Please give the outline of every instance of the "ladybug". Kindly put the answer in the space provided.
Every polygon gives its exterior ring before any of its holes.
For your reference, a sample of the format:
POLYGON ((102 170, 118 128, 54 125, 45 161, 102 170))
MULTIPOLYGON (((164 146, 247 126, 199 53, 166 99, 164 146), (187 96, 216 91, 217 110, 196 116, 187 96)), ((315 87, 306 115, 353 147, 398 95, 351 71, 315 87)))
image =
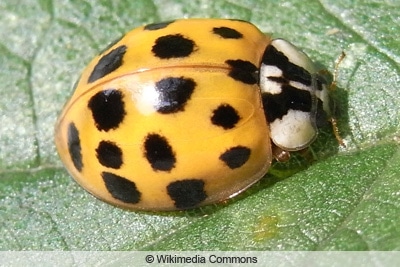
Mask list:
POLYGON ((183 19, 146 25, 131 31, 111 44, 91 61, 80 77, 72 96, 66 104, 56 124, 55 141, 58 152, 68 171, 81 186, 98 198, 114 205, 127 209, 156 211, 189 209, 231 198, 245 190, 266 174, 277 151, 287 152, 302 150, 310 145, 316 137, 318 127, 330 117, 327 86, 308 57, 292 44, 282 39, 272 39, 247 21, 220 19, 183 19))

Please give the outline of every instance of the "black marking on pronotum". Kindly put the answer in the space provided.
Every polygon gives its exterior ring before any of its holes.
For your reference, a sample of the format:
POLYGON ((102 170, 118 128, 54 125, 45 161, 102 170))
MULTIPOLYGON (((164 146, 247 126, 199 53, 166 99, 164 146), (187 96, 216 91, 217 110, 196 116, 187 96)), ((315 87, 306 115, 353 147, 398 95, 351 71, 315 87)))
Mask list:
POLYGON ((272 123, 275 119, 280 119, 287 114, 289 110, 297 110, 305 112, 311 112, 313 105, 313 98, 309 91, 304 90, 300 90, 296 88, 289 85, 284 84, 282 87, 282 91, 278 94, 262 93, 262 97, 265 114, 267 118, 268 122, 272 123))
POLYGON ((106 172, 102 172, 101 176, 102 176, 103 180, 108 191, 114 198, 123 202, 131 204, 136 204, 140 202, 141 194, 138 190, 135 183, 125 178, 112 173, 106 172))
POLYGON ((226 27, 214 27, 213 29, 213 33, 225 39, 241 39, 243 36, 243 34, 232 28, 226 27))
POLYGON ((72 121, 68 126, 67 142, 68 146, 68 150, 72 161, 76 169, 80 172, 82 171, 83 165, 81 149, 81 146, 79 132, 74 123, 72 121))
POLYGON ((286 78, 282 77, 270 76, 266 77, 268 78, 268 80, 281 84, 288 84, 289 82, 286 78))
POLYGON ((96 150, 96 155, 99 161, 103 166, 111 168, 118 169, 122 166, 123 162, 123 156, 121 148, 117 146, 118 145, 113 142, 109 141, 104 141, 104 140, 99 143, 99 144, 96 150))
POLYGON ((155 106, 155 108, 159 113, 166 114, 183 111, 186 104, 190 98, 196 86, 196 84, 194 80, 190 78, 180 77, 167 77, 155 83, 155 88, 159 96, 159 98, 155 106))
POLYGON ((291 81, 299 82, 307 86, 311 86, 312 82, 312 76, 308 71, 301 67, 289 61, 288 57, 283 53, 279 51, 273 46, 269 45, 266 49, 262 58, 262 63, 266 65, 270 65, 278 67, 282 72, 284 78, 291 81))
POLYGON ((174 20, 170 20, 172 21, 168 21, 157 23, 148 24, 144 26, 144 30, 157 30, 165 28, 172 23, 176 21, 174 20))
POLYGON ((94 121, 98 130, 108 131, 111 129, 116 129, 123 120, 126 114, 125 107, 123 99, 123 95, 121 91, 114 89, 106 89, 108 90, 101 91, 92 96, 88 104, 89 109, 91 110, 94 121))
POLYGON ((123 63, 123 57, 126 52, 127 47, 125 45, 121 45, 100 58, 100 59, 94 68, 88 79, 88 83, 91 83, 105 76, 119 68, 123 63))
POLYGON ((240 117, 237 110, 232 107, 231 105, 227 104, 222 104, 216 108, 213 112, 211 119, 212 124, 218 126, 219 126, 226 130, 234 128, 240 119, 240 117))
POLYGON ((155 171, 169 171, 175 167, 176 160, 174 151, 168 141, 165 137, 155 133, 147 135, 144 142, 144 154, 147 160, 155 171))
POLYGON ((231 169, 235 169, 240 167, 246 163, 250 157, 251 151, 249 148, 242 146, 238 146, 228 149, 218 158, 222 161, 231 169))
POLYGON ((196 46, 194 41, 180 34, 176 34, 172 35, 168 35, 162 36, 156 39, 155 43, 152 48, 152 51, 155 56, 162 59, 179 58, 187 57, 193 52, 195 51, 196 46))
POLYGON ((229 72, 229 76, 234 79, 238 81, 240 81, 246 84, 256 84, 258 81, 258 69, 255 65, 248 61, 238 59, 236 60, 226 60, 225 63, 229 65, 231 69, 229 72))
POLYGON ((174 202, 175 207, 179 209, 187 209, 195 207, 199 205, 203 201, 207 198, 207 195, 204 188, 204 181, 197 179, 184 179, 186 180, 181 180, 170 183, 167 187, 167 192, 170 197, 174 202))

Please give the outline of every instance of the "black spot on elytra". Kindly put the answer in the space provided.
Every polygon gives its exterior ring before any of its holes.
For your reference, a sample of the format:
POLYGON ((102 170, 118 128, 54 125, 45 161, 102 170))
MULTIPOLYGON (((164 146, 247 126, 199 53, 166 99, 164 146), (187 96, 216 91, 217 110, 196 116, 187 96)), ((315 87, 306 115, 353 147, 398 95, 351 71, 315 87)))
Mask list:
POLYGON ((141 195, 136 186, 134 182, 127 179, 123 177, 107 172, 102 172, 101 176, 102 176, 104 182, 106 187, 109 192, 114 198, 119 200, 125 203, 134 204, 138 203, 140 201, 141 195))
POLYGON ((243 37, 243 34, 234 29, 227 27, 214 27, 213 29, 213 33, 220 36, 221 37, 227 39, 239 39, 243 37))
POLYGON ((240 117, 238 113, 231 105, 227 104, 221 104, 219 107, 214 110, 211 119, 212 124, 219 126, 226 130, 234 128, 240 119, 240 117))
POLYGON ((251 62, 238 59, 239 60, 226 60, 225 63, 227 63, 231 68, 231 69, 228 75, 232 78, 238 81, 240 81, 246 84, 256 84, 258 81, 258 68, 253 64, 251 62))
POLYGON ((155 42, 152 48, 152 51, 155 56, 162 59, 179 58, 186 57, 190 55, 194 51, 196 46, 194 41, 179 34, 173 35, 167 35, 159 37, 155 42))
POLYGON ((93 70, 88 79, 88 83, 91 83, 107 75, 120 67, 123 63, 123 57, 125 53, 127 48, 125 45, 121 45, 100 58, 99 62, 96 65, 93 70))
POLYGON ((250 156, 251 152, 252 151, 248 148, 243 146, 238 146, 228 149, 218 158, 222 161, 231 169, 239 168, 240 167, 247 162, 250 156))
POLYGON ((195 88, 196 84, 193 79, 189 78, 179 77, 167 77, 155 83, 155 88, 159 95, 159 100, 156 105, 155 108, 157 111, 163 114, 167 114, 185 110, 184 109, 184 106, 190 98, 195 88))
POLYGON ((144 144, 144 154, 151 166, 155 171, 169 171, 174 168, 176 161, 175 154, 171 146, 166 138, 158 134, 147 134, 144 144))
POLYGON ((68 126, 68 142, 68 150, 72 161, 76 169, 80 172, 82 171, 83 165, 82 159, 81 148, 79 132, 74 123, 72 121, 68 126))
POLYGON ((119 169, 123 163, 122 152, 121 148, 117 146, 114 142, 108 141, 101 141, 98 146, 96 150, 96 155, 100 163, 101 164, 106 167, 117 169, 119 169))
POLYGON ((275 94, 263 93, 262 98, 265 114, 268 122, 272 123, 276 119, 280 119, 287 114, 289 110, 297 110, 307 112, 311 112, 313 105, 313 99, 309 91, 304 90, 300 90, 287 84, 283 84, 282 87, 281 93, 275 94))
POLYGON ((278 67, 282 71, 283 77, 287 80, 299 82, 307 86, 311 86, 312 80, 312 76, 308 71, 301 67, 289 61, 288 57, 283 53, 279 51, 273 46, 269 45, 266 49, 264 53, 262 58, 262 62, 266 65, 270 65, 278 67))
POLYGON ((170 20, 172 21, 169 21, 157 23, 148 24, 144 26, 144 30, 156 30, 165 28, 172 23, 176 21, 174 20, 170 20))
POLYGON ((96 93, 89 101, 88 106, 92 113, 92 115, 98 130, 108 131, 111 129, 116 129, 123 120, 126 114, 123 99, 123 94, 119 90, 113 89, 109 89, 96 93))
POLYGON ((171 183, 167 186, 167 190, 168 194, 174 202, 175 207, 179 209, 187 209, 192 208, 198 206, 201 202, 207 198, 207 195, 204 189, 204 181, 197 179, 187 179, 183 180, 177 181, 171 183))

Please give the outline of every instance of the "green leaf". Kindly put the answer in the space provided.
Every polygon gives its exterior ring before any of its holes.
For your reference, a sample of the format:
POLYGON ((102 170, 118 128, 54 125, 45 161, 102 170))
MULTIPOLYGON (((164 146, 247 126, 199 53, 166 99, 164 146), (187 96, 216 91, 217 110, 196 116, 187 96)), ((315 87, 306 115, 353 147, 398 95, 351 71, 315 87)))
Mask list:
POLYGON ((7 250, 396 250, 400 249, 400 154, 399 146, 400 118, 399 74, 400 50, 398 39, 400 10, 398 1, 357 1, 344 0, 298 1, 239 0, 235 1, 175 1, 171 0, 133 1, 23 0, 19 1, 3 0, 0 4, 0 86, 3 96, 0 100, 0 250, 7 250), (73 181, 58 158, 53 141, 53 130, 57 116, 71 93, 72 87, 80 72, 93 56, 110 42, 132 28, 143 24, 173 19, 181 17, 212 17, 235 18, 251 21, 264 32, 285 38, 302 48, 320 65, 332 71, 335 60, 343 50, 347 55, 339 68, 338 88, 334 93, 339 128, 347 147, 339 147, 329 127, 324 130, 308 155, 295 157, 288 163, 275 164, 267 176, 239 197, 221 204, 184 212, 162 213, 129 212, 107 205, 88 194, 73 181), (316 159, 311 165, 309 157, 316 159))

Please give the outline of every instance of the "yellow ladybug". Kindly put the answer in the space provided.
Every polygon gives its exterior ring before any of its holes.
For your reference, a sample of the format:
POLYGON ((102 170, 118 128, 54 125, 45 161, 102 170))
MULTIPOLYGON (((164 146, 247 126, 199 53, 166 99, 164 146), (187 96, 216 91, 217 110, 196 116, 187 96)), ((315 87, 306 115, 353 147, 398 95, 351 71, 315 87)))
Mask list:
POLYGON ((56 124, 55 139, 58 153, 69 172, 81 186, 98 198, 120 207, 137 210, 174 210, 187 209, 221 201, 239 194, 260 179, 269 169, 273 156, 271 147, 277 147, 284 151, 295 151, 307 147, 316 138, 318 122, 326 120, 329 116, 328 94, 324 81, 318 76, 310 59, 293 45, 282 39, 270 39, 249 22, 237 20, 213 19, 184 19, 148 25, 132 30, 95 57, 83 72, 72 96, 65 106, 56 124))

